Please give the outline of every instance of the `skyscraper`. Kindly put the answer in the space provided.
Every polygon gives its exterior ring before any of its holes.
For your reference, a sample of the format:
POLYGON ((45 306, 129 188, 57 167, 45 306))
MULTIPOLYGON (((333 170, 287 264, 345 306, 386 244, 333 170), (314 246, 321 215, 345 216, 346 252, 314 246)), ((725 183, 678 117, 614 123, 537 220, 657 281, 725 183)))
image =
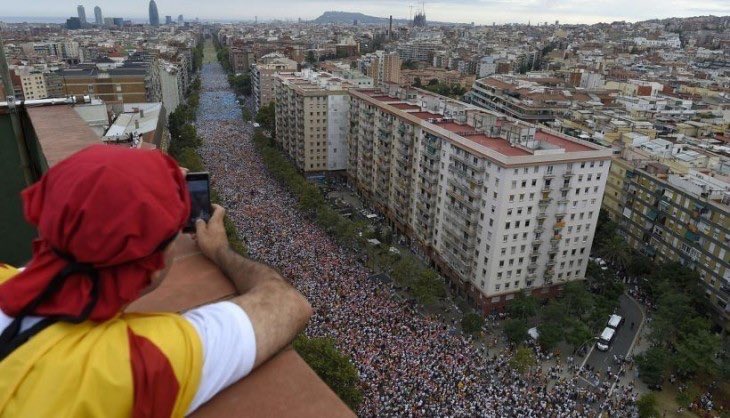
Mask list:
POLYGON ((180 14, 177 19, 177 23, 180 25, 182 25, 184 22, 184 18, 182 14, 180 14))
POLYGON ((150 25, 155 26, 159 26, 160 22, 159 17, 157 6, 154 0, 150 0, 149 7, 149 19, 150 25))
POLYGON ((165 25, 171 25, 173 23, 172 18, 172 16, 168 15, 165 18, 165 25))
POLYGON ((104 24, 104 20, 102 14, 101 8, 97 5, 94 9, 95 21, 96 25, 101 26, 104 24))
POLYGON ((78 16, 80 23, 82 26, 86 24, 87 22, 86 18, 85 9, 83 5, 79 5, 78 7, 77 5, 77 10, 78 16))

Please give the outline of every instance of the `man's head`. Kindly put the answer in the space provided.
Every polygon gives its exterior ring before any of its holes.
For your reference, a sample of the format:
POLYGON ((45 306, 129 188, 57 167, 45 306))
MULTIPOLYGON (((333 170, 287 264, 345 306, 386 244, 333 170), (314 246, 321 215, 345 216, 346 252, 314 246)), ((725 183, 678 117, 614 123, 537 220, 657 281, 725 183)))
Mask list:
POLYGON ((89 319, 103 320, 116 314, 123 306, 139 296, 140 292, 150 284, 152 273, 165 267, 163 253, 180 231, 189 214, 190 204, 183 174, 173 160, 159 152, 98 145, 86 148, 51 168, 40 181, 23 192, 25 215, 29 222, 37 226, 39 238, 34 244, 33 257, 26 270, 0 287, 0 308, 12 316, 39 296, 59 274, 63 276, 59 290, 33 310, 34 314, 46 316, 78 315, 97 294, 89 319))

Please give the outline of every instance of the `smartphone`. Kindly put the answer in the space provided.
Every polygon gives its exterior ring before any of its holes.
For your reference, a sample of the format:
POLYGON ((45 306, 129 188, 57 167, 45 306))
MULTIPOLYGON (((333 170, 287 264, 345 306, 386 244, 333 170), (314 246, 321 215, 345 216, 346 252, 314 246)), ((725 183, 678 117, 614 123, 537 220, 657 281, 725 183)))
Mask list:
POLYGON ((190 233, 195 231, 195 223, 198 218, 202 219, 207 222, 210 218, 212 214, 212 210, 210 198, 209 177, 209 172, 195 172, 186 174, 186 181, 189 193, 190 193, 191 207, 190 215, 187 223, 182 232, 190 233))

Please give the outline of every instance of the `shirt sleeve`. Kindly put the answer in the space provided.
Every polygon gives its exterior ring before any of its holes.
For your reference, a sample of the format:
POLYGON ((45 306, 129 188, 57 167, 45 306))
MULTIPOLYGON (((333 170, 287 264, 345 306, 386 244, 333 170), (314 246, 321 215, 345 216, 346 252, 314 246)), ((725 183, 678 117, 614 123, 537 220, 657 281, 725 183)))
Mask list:
POLYGON ((188 409, 187 414, 191 413, 222 390, 249 374, 253 368, 256 354, 256 342, 253 326, 246 312, 239 306, 231 302, 224 301, 200 307, 184 313, 183 317, 190 322, 199 335, 203 349, 203 367, 199 387, 188 409))

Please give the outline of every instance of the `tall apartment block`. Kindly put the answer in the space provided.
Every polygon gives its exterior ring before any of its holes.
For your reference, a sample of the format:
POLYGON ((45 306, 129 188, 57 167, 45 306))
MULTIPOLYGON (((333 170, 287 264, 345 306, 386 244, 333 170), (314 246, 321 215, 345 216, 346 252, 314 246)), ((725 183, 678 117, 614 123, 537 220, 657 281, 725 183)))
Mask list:
POLYGON ((394 52, 389 53, 384 51, 378 51, 362 56, 358 61, 358 67, 361 72, 374 80, 376 86, 388 83, 401 84, 401 67, 402 61, 399 55, 394 52))
POLYGON ((276 140, 295 162, 297 167, 308 176, 334 171, 344 171, 347 167, 347 145, 349 96, 347 91, 351 86, 343 80, 326 73, 305 70, 300 73, 280 73, 275 76, 276 105, 276 140))
POLYGON ((651 146, 663 140, 653 140, 644 147, 628 147, 613 159, 603 206, 619 226, 619 230, 631 247, 659 262, 676 261, 698 272, 705 293, 717 314, 716 319, 725 330, 730 326, 730 233, 730 177, 707 169, 690 169, 683 173, 677 162, 685 159, 683 153, 669 153, 668 158, 658 158, 651 146))
POLYGON ((253 94, 255 101, 255 107, 256 111, 274 101, 276 92, 275 91, 274 74, 281 72, 293 72, 297 70, 297 62, 287 58, 283 55, 278 53, 272 53, 264 56, 255 64, 251 65, 251 78, 253 94))
POLYGON ((348 176, 359 192, 387 217, 396 229, 410 238, 450 281, 486 312, 500 308, 518 292, 528 292, 539 296, 558 292, 564 283, 584 278, 610 164, 611 150, 499 114, 421 91, 391 86, 380 90, 350 90, 350 127, 348 176))

